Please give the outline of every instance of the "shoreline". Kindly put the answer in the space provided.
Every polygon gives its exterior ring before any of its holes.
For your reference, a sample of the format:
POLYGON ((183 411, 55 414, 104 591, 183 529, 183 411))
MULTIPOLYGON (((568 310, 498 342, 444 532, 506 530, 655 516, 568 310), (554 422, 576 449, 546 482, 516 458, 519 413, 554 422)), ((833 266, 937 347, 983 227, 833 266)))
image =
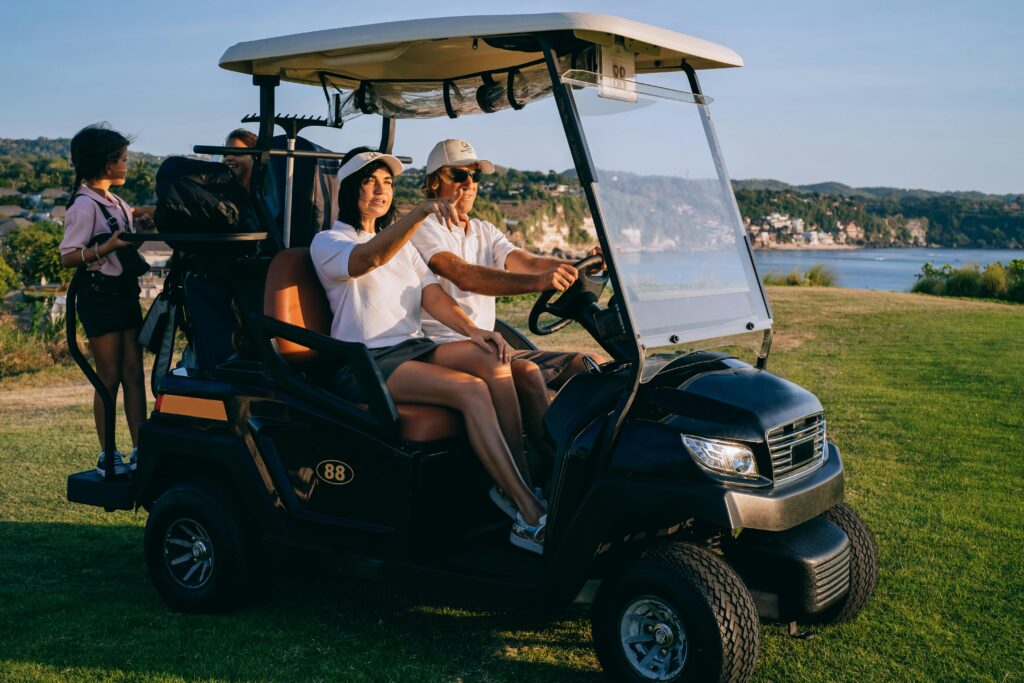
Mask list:
POLYGON ((753 247, 753 250, 758 252, 781 251, 843 251, 849 251, 865 249, 867 247, 856 245, 781 245, 770 247, 753 247))

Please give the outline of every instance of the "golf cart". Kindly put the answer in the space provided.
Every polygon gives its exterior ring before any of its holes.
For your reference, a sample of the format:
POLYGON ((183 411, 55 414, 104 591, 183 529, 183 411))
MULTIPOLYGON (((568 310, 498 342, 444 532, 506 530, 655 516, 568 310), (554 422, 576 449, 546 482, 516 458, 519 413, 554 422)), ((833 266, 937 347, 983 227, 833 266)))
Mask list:
MULTIPOLYGON (((245 340, 234 358, 211 368, 179 368, 159 380, 155 409, 141 427, 137 472, 130 478, 103 477, 91 471, 69 476, 68 499, 109 509, 147 509, 145 554, 154 585, 167 604, 182 611, 228 610, 246 595, 266 557, 297 549, 316 552, 345 575, 437 585, 502 604, 542 607, 592 600, 593 640, 601 665, 617 680, 745 681, 754 669, 760 640, 759 621, 837 623, 853 618, 875 589, 878 562, 871 533, 843 499, 844 470, 838 447, 827 440, 824 410, 815 395, 766 371, 773 323, 697 77, 698 70, 742 66, 735 52, 703 40, 623 19, 594 14, 545 14, 408 21, 316 32, 236 44, 222 56, 221 67, 251 75, 260 92, 259 138, 252 150, 199 145, 197 153, 254 155, 253 198, 260 202, 271 157, 332 159, 328 151, 271 148, 275 117, 275 88, 281 80, 320 87, 328 103, 327 124, 344 131, 358 117, 381 117, 380 151, 391 153, 398 119, 526 116, 532 111, 555 110, 603 255, 605 271, 589 272, 595 259, 579 263, 581 278, 568 292, 540 294, 528 319, 531 332, 545 336, 575 321, 611 359, 571 378, 557 393, 544 423, 556 455, 543 489, 550 507, 543 555, 529 554, 507 543, 508 521, 487 497, 491 483, 471 451, 458 415, 440 407, 395 404, 365 346, 329 338, 331 314, 308 257, 309 231, 290 223, 291 214, 242 235, 176 235, 176 243, 262 239, 267 248, 240 258, 231 276, 245 340), (345 363, 353 370, 367 400, 354 405, 335 393, 330 378, 345 363), (738 358, 743 347, 753 349, 753 365, 738 358), (641 135, 662 129, 654 143, 641 135)), ((515 348, 533 347, 523 334, 501 322, 498 327, 515 348)), ((69 340, 75 353, 73 292, 69 296, 69 340)), ((108 395, 108 443, 113 444, 113 403, 108 395)))

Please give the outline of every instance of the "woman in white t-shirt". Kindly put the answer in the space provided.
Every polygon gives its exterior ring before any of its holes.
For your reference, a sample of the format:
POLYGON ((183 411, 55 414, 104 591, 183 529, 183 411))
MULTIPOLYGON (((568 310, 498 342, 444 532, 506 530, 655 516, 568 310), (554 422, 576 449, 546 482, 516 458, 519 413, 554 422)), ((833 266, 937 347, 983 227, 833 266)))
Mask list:
MULTIPOLYGON (((426 199, 397 220, 393 199, 393 176, 404 170, 398 158, 359 147, 348 153, 339 171, 339 219, 330 230, 315 235, 310 248, 315 270, 325 289, 333 314, 332 337, 365 344, 380 368, 392 397, 398 402, 442 405, 462 412, 472 448, 498 486, 513 503, 515 519, 509 540, 518 546, 538 553, 542 552, 546 518, 543 503, 526 487, 502 430, 510 424, 521 424, 509 364, 511 349, 498 333, 477 328, 450 296, 444 292, 409 240, 428 215, 435 214, 443 221, 455 220, 451 202, 426 199), (422 311, 470 339, 437 347, 421 330, 422 311), (511 419, 501 419, 511 411, 511 419)), ((339 390, 357 400, 360 392, 349 369, 343 369, 338 378, 339 390)))

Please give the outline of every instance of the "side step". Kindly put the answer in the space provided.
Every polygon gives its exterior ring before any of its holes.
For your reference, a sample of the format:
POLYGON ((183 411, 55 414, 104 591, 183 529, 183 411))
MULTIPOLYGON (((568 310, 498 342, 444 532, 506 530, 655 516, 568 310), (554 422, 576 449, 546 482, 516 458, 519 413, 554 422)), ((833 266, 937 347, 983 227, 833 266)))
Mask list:
POLYGON ((73 474, 68 476, 67 489, 67 498, 70 502, 102 507, 108 512, 116 510, 132 510, 135 506, 135 483, 133 477, 119 477, 112 480, 105 480, 94 469, 73 474))

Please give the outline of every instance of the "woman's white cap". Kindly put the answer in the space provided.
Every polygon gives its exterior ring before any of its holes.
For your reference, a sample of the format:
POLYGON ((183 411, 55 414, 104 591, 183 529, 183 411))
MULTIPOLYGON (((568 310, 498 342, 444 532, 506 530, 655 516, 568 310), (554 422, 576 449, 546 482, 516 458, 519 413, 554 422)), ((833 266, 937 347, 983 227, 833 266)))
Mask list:
POLYGON ((339 169, 337 174, 339 182, 351 175, 372 162, 379 161, 384 162, 391 171, 393 175, 398 175, 403 172, 404 168, 403 164, 393 155, 372 151, 358 153, 344 163, 339 169))
POLYGON ((456 139, 447 139, 436 144, 428 155, 425 172, 429 175, 442 167, 448 166, 459 167, 477 164, 482 172, 486 174, 491 174, 495 172, 495 168, 492 162, 478 158, 474 149, 466 140, 456 139))

